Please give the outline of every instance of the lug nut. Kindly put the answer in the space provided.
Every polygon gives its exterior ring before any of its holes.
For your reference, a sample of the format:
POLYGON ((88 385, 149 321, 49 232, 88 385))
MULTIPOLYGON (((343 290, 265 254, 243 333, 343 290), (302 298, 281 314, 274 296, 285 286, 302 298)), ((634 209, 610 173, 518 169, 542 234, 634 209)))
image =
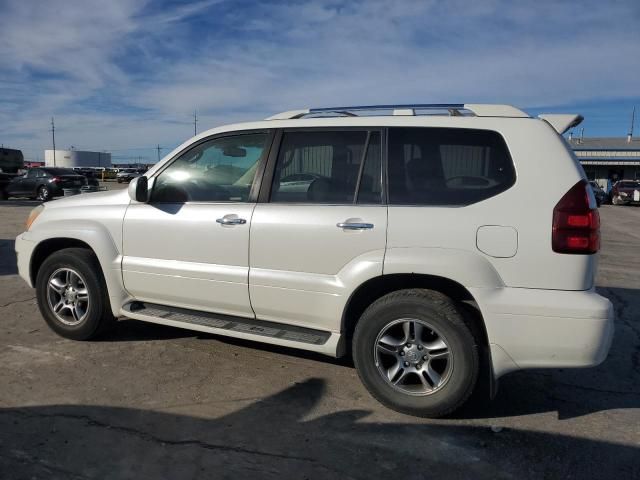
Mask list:
POLYGON ((400 351, 400 356, 404 356, 405 354, 405 352, 404 351, 400 351))
POLYGON ((422 368, 422 364, 417 364, 416 367, 417 369, 421 369, 422 368))
POLYGON ((423 355, 423 360, 426 360, 424 361, 428 360, 428 356, 426 354, 424 357, 423 355))
POLYGON ((422 345, 418 345, 418 350, 422 350, 423 348, 423 346, 422 345))
POLYGON ((407 343, 406 346, 406 348, 411 348, 412 345, 409 343, 407 343))
POLYGON ((404 362, 404 366, 407 367, 409 366, 409 362, 404 362))

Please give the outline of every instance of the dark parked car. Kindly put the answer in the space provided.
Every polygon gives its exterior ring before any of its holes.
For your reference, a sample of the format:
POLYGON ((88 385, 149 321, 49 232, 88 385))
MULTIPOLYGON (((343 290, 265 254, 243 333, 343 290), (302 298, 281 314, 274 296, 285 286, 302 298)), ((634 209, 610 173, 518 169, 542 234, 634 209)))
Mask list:
POLYGON ((6 173, 0 172, 0 199, 4 199, 3 200, 7 198, 6 188, 11 182, 15 175, 8 174, 6 173))
POLYGON ((613 185, 611 195, 612 203, 616 205, 640 204, 640 180, 620 180, 613 185))
POLYGON ((47 201, 56 196, 62 196, 64 188, 80 188, 88 183, 86 177, 77 173, 70 169, 60 168, 33 168, 29 170, 22 176, 17 177, 13 179, 6 189, 7 196, 35 198, 43 201, 47 201))
POLYGON ((100 185, 99 180, 97 177, 97 172, 90 168, 73 168, 74 172, 78 174, 83 175, 87 180, 89 186, 93 186, 97 187, 100 185))
POLYGON ((122 169, 116 174, 116 179, 118 183, 123 183, 130 182, 134 178, 144 175, 146 173, 146 169, 122 169))
POLYGON ((24 160, 23 153, 19 150, 6 148, 2 147, 0 150, 0 172, 7 173, 17 173, 20 169, 24 168, 24 160))
POLYGON ((595 181, 590 181, 589 183, 593 189, 594 195, 596 199, 597 205, 599 207, 604 203, 606 202, 607 198, 607 194, 601 186, 595 181))

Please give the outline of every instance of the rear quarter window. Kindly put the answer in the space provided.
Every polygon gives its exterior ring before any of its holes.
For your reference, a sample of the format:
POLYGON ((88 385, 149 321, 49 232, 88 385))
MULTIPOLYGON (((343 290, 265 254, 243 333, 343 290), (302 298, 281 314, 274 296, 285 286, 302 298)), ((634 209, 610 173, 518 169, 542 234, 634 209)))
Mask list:
POLYGON ((493 131, 469 129, 435 128, 390 128, 389 133, 389 163, 388 168, 389 204, 412 205, 465 206, 490 198, 510 188, 515 182, 516 177, 512 160, 504 140, 500 134, 493 131))

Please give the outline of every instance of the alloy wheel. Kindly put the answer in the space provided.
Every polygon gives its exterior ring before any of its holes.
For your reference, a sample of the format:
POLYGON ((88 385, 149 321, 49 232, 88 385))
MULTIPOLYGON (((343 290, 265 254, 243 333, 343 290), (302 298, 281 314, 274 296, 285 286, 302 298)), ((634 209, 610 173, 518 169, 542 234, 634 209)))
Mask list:
POLYGON ((90 299, 86 283, 80 274, 71 268, 66 267, 55 270, 49 278, 47 284, 47 293, 48 305, 55 317, 62 323, 69 326, 75 326, 81 323, 86 318, 89 308, 90 299))
POLYGON ((453 366, 453 354, 445 337, 426 321, 412 318, 403 318, 389 323, 381 331, 375 340, 374 353, 375 362, 379 373, 387 384, 396 390, 406 394, 417 396, 430 395, 443 388, 449 380, 453 366))
POLYGON ((49 191, 46 187, 42 186, 38 191, 38 198, 43 201, 47 201, 49 199, 49 195, 50 195, 49 191))

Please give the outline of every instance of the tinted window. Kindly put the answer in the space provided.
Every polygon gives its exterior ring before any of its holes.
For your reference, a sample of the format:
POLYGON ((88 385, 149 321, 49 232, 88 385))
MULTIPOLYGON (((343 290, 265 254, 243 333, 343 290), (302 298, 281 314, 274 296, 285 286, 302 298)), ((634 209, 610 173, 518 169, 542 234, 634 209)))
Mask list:
POLYGON ((280 148, 272 188, 271 201, 276 202, 343 204, 358 202, 363 203, 381 203, 381 161, 380 132, 352 131, 285 132, 280 148), (359 186, 359 190, 356 198, 356 190, 359 186))
POLYGON ((30 169, 27 173, 27 178, 34 178, 38 176, 38 175, 42 175, 41 171, 34 169, 30 169))
POLYGON ((432 128, 390 128, 389 133, 389 202, 394 204, 443 205, 468 205, 488 198, 506 190, 515 183, 515 172, 513 164, 503 139, 498 133, 483 130, 432 128))
POLYGON ((156 178, 152 193, 152 201, 166 203, 183 203, 188 201, 211 202, 247 202, 258 165, 265 152, 268 134, 259 133, 214 139, 194 147, 176 160, 156 178))

